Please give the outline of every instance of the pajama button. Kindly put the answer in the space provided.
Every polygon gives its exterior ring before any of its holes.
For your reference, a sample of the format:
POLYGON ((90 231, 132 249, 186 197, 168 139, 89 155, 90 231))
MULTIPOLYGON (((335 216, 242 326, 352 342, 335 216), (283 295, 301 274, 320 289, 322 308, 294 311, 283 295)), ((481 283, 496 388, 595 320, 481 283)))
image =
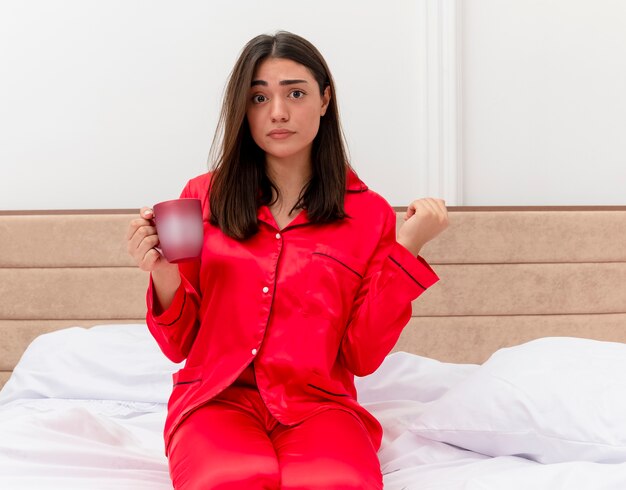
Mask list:
POLYGON ((269 290, 270 289, 266 286, 267 287, 263 287, 263 290, 262 288, 263 293, 267 293, 269 290))
POLYGON ((278 239, 280 239, 281 236, 280 233, 278 233, 274 236, 278 239))
POLYGON ((257 349, 255 348, 254 347, 251 351, 252 354, 255 355, 257 354, 257 349))

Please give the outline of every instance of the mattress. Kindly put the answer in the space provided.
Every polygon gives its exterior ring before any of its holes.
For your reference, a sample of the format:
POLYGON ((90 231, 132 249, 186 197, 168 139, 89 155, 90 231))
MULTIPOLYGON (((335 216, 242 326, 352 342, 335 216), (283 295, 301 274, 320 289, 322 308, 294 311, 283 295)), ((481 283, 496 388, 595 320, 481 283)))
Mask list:
MULTIPOLYGON (((569 489, 626 489, 626 344, 567 337, 549 337, 496 351, 483 365, 448 363, 401 351, 388 355, 378 370, 367 377, 355 377, 359 401, 382 423, 384 434, 379 456, 386 490, 569 489)), ((105 324, 87 328, 73 326, 38 336, 25 351, 0 394, 0 489, 172 489, 162 437, 172 373, 183 367, 166 359, 143 324, 105 324)))

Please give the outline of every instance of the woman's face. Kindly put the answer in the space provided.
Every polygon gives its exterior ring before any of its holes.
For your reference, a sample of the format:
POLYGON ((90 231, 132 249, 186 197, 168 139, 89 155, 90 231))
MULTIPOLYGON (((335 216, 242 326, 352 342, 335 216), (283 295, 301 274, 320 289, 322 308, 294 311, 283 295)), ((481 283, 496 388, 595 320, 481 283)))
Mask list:
POLYGON ((313 141, 319 129, 320 119, 326 112, 330 98, 330 88, 326 87, 324 97, 320 96, 319 87, 312 74, 305 66, 291 60, 279 58, 268 58, 260 63, 255 71, 249 93, 246 113, 252 136, 257 145, 269 155, 280 159, 300 155, 309 156, 313 141), (276 129, 289 130, 286 134, 270 134, 276 129))

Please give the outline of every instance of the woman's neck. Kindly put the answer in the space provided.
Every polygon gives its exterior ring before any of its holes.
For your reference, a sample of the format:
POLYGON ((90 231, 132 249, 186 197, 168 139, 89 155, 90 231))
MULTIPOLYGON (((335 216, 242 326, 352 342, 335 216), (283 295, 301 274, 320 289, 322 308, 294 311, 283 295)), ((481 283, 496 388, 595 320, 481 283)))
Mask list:
POLYGON ((301 190, 311 177, 311 166, 310 159, 297 159, 293 158, 288 160, 275 159, 267 157, 266 160, 266 171, 268 176, 278 189, 280 196, 275 206, 288 212, 298 200, 301 190))

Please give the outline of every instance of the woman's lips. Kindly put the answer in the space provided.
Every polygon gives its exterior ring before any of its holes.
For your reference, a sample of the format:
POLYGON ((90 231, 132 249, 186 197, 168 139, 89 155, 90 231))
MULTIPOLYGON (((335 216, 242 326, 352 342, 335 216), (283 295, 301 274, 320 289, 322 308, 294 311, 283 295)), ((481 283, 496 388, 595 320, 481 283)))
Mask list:
POLYGON ((288 131, 280 131, 282 132, 277 132, 269 133, 269 137, 273 139, 283 139, 287 138, 293 134, 295 133, 288 131))

